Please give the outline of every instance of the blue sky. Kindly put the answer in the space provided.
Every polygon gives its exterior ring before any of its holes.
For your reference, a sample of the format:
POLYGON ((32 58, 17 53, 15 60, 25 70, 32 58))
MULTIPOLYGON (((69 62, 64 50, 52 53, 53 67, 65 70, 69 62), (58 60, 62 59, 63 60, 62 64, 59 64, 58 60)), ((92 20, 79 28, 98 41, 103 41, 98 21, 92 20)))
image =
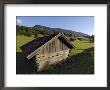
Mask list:
POLYGON ((50 27, 55 28, 59 28, 71 30, 75 31, 80 32, 91 35, 94 34, 94 17, 92 16, 18 16, 16 17, 17 23, 17 25, 29 26, 30 27, 36 25, 41 25, 50 27))

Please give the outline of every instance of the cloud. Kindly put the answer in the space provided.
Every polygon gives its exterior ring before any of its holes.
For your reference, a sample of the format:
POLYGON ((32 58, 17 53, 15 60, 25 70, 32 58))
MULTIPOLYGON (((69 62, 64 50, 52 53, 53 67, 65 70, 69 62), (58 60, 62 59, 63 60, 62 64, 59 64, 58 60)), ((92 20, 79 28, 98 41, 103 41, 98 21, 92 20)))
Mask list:
POLYGON ((17 24, 21 24, 23 22, 19 19, 17 19, 17 24))

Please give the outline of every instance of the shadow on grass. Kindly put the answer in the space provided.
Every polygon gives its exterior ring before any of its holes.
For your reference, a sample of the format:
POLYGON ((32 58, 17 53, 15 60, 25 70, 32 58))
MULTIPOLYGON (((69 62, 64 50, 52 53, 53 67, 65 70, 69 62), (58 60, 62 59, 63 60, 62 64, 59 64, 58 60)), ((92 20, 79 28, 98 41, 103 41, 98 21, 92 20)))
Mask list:
POLYGON ((33 63, 31 59, 30 61, 26 59, 22 53, 17 52, 16 68, 17 74, 94 74, 94 47, 91 48, 87 49, 86 49, 81 53, 71 56, 69 59, 65 60, 62 61, 57 64, 51 65, 49 65, 48 69, 46 66, 45 70, 44 70, 40 72, 35 72, 35 68, 33 63))
POLYGON ((33 67, 33 63, 30 59, 30 61, 26 58, 25 57, 22 52, 16 52, 16 74, 32 74, 34 71, 33 67))

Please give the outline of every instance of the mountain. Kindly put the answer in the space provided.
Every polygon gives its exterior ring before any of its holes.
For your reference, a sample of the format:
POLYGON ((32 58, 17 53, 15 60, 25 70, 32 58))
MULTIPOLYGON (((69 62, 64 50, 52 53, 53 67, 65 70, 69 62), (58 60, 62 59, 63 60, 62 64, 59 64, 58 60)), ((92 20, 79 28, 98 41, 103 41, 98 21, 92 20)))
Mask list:
POLYGON ((32 27, 22 26, 17 25, 16 28, 17 30, 17 34, 21 34, 31 36, 32 34, 36 34, 37 32, 37 34, 48 35, 56 33, 63 33, 68 36, 81 37, 90 37, 90 35, 80 32, 76 32, 76 31, 69 30, 58 28, 53 28, 45 26, 40 25, 36 25, 32 27))
POLYGON ((80 32, 76 32, 76 31, 69 30, 58 28, 52 28, 45 26, 40 25, 36 25, 32 28, 35 30, 35 29, 39 30, 37 29, 43 30, 49 32, 53 33, 51 32, 55 31, 53 32, 58 32, 63 33, 67 35, 71 35, 77 37, 89 37, 90 35, 80 32))

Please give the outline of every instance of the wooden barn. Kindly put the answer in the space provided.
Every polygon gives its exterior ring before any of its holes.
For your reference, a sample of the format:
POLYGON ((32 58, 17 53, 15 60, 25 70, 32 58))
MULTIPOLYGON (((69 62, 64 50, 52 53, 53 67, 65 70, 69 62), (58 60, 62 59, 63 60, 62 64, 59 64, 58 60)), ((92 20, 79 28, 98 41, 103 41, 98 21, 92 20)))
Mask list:
POLYGON ((50 36, 40 37, 37 39, 35 39, 28 43, 22 46, 21 48, 23 52, 28 60, 34 60, 36 64, 35 63, 37 70, 38 71, 39 71, 43 70, 46 65, 50 65, 56 63, 60 62, 59 61, 67 59, 69 56, 71 49, 74 49, 75 47, 66 37, 64 34, 60 33, 56 34, 50 36))

